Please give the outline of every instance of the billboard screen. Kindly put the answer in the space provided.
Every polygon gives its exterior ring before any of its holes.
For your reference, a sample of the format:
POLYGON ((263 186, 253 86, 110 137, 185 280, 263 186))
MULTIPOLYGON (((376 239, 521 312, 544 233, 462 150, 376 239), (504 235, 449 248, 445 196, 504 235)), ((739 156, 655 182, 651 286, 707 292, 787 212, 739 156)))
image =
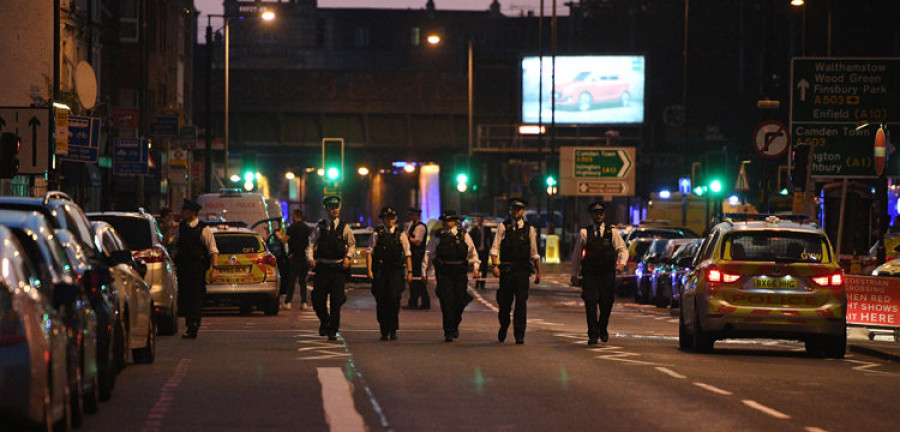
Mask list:
POLYGON ((538 56, 522 58, 522 122, 529 124, 550 124, 552 120, 557 124, 640 124, 644 119, 645 71, 645 56, 556 56, 555 87, 553 83, 553 63, 551 57, 543 57, 543 70, 541 75, 541 63, 538 56), (553 101, 550 96, 555 97, 555 119, 553 115, 553 101))

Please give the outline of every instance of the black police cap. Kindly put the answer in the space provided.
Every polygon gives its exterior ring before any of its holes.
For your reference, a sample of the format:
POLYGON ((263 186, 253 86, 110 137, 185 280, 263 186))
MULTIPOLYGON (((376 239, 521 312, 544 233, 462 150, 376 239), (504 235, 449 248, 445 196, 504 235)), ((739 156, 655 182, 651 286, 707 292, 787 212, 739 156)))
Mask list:
POLYGON ((459 220, 459 216, 458 216, 456 211, 454 210, 445 210, 441 216, 441 220, 444 221, 453 220, 457 221, 459 220))
POLYGON ((606 205, 601 202, 595 202, 591 204, 590 204, 588 208, 589 212, 594 213, 594 212, 598 212, 605 213, 605 206, 606 205))
POLYGON ((340 206, 341 202, 341 198, 339 196, 333 195, 331 196, 326 196, 323 200, 323 204, 326 206, 340 206))
POLYGON ((395 209, 391 206, 387 206, 382 208, 379 215, 379 218, 390 217, 396 217, 397 213, 395 209))
POLYGON ((199 212, 202 208, 200 204, 195 201, 188 199, 184 199, 181 208, 183 210, 188 209, 186 210, 191 210, 195 212, 199 212))
POLYGON ((529 203, 525 200, 521 198, 513 198, 509 200, 509 206, 512 207, 516 207, 527 208, 529 203))

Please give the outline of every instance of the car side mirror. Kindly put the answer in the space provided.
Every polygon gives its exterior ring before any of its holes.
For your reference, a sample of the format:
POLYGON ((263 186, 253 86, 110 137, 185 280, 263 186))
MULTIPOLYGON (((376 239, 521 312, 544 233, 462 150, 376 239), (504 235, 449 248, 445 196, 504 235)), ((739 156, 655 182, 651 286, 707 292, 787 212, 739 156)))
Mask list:
POLYGON ((55 306, 76 302, 81 292, 80 288, 76 285, 64 282, 60 283, 54 284, 52 299, 55 306))

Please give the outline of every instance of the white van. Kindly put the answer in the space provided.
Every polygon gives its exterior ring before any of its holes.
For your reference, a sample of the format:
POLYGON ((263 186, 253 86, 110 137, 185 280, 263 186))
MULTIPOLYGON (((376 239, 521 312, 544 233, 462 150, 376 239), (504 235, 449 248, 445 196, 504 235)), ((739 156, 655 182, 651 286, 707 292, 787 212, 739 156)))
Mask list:
MULTIPOLYGON (((202 219, 208 219, 230 221, 237 221, 246 223, 248 228, 252 227, 255 223, 270 218, 273 213, 277 217, 281 212, 280 208, 269 210, 266 200, 262 194, 254 192, 244 192, 234 189, 224 189, 217 193, 211 193, 201 194, 196 201, 202 206, 199 216, 202 219)), ((272 233, 272 224, 265 223, 259 225, 254 228, 266 241, 272 233)))

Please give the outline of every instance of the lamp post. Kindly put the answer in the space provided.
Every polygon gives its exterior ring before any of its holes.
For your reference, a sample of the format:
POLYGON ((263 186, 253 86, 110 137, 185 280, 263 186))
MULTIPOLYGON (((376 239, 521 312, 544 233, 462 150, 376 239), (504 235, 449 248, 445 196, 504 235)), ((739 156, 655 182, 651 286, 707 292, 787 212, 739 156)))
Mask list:
MULTIPOLYGON (((212 18, 223 18, 224 37, 224 105, 223 160, 223 178, 228 178, 229 121, 230 105, 230 37, 229 28, 230 20, 244 17, 240 15, 218 14, 207 14, 208 21, 206 31, 207 61, 206 92, 206 128, 205 151, 205 188, 207 192, 211 192, 211 179, 212 173, 211 164, 211 133, 212 125, 211 102, 212 48, 212 29, 211 22, 212 18)), ((266 21, 273 21, 276 16, 274 12, 270 10, 258 8, 259 17, 266 21)))

